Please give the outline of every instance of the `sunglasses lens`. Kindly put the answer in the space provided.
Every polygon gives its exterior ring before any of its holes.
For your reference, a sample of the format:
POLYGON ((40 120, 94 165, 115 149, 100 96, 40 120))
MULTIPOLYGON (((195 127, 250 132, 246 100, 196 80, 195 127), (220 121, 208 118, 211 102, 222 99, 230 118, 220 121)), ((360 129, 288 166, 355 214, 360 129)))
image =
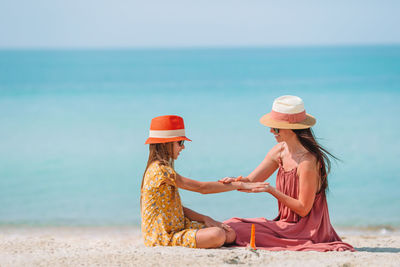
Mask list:
POLYGON ((180 140, 182 141, 179 141, 179 145, 182 146, 184 145, 184 140, 180 140))

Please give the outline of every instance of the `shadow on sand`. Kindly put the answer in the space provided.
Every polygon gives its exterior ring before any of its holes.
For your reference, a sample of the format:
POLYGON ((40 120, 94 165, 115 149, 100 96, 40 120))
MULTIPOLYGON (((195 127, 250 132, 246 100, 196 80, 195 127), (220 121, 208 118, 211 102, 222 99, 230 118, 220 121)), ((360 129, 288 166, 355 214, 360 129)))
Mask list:
POLYGON ((368 252, 385 253, 400 253, 400 248, 384 247, 357 247, 356 250, 362 252, 368 252))

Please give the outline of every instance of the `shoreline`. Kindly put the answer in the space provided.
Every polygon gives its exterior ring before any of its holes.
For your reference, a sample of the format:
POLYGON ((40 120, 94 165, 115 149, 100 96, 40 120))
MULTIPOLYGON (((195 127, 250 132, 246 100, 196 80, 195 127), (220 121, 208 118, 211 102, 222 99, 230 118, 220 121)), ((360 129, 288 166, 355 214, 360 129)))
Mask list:
POLYGON ((101 266, 132 265, 155 266, 162 264, 168 266, 227 266, 235 264, 258 266, 262 265, 285 266, 297 266, 301 264, 311 264, 321 266, 363 266, 367 265, 386 266, 397 266, 400 261, 400 234, 398 230, 384 233, 374 230, 368 230, 353 232, 337 228, 338 233, 344 241, 354 246, 358 252, 303 252, 283 251, 275 252, 263 250, 252 252, 244 248, 194 249, 179 247, 158 247, 150 248, 144 246, 140 229, 134 226, 51 226, 0 226, 0 266, 54 266, 97 265, 101 266))
MULTIPOLYGON (((131 225, 124 224, 118 225, 83 225, 75 224, 77 225, 53 224, 55 225, 49 224, 0 224, 0 231, 8 229, 79 229, 83 230, 86 229, 90 230, 97 229, 108 229, 112 230, 123 229, 130 229, 140 231, 142 226, 133 224, 131 225)), ((357 226, 333 226, 333 227, 338 234, 351 235, 371 234, 376 235, 400 235, 400 226, 386 225, 357 226)))

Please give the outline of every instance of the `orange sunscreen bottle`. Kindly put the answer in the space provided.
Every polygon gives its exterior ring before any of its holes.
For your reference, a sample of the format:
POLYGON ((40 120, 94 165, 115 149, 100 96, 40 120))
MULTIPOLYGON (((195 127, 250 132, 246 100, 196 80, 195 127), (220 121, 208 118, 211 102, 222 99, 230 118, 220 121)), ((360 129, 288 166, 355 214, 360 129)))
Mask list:
POLYGON ((251 249, 256 250, 255 241, 255 225, 253 224, 252 223, 251 232, 250 247, 251 249))

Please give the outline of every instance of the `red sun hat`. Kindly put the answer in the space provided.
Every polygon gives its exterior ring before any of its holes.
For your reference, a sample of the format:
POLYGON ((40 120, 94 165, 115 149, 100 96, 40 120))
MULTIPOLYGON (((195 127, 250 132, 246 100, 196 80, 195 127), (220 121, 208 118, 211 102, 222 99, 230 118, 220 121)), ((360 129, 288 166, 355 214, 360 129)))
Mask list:
POLYGON ((185 130, 183 118, 179 116, 173 115, 165 115, 163 116, 159 116, 152 119, 150 127, 149 137, 144 144, 166 143, 169 142, 185 140, 192 141, 185 136, 185 130))

